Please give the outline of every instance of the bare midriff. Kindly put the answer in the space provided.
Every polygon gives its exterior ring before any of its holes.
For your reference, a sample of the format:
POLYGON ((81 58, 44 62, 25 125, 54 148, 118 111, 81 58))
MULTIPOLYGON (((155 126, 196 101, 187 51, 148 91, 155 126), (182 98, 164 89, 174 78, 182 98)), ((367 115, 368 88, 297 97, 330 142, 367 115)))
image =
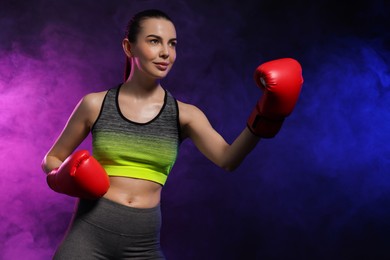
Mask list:
POLYGON ((114 177, 109 177, 110 181, 110 187, 104 197, 110 200, 123 205, 136 208, 152 208, 157 206, 160 202, 162 186, 158 183, 146 180, 132 178, 126 177, 114 177))

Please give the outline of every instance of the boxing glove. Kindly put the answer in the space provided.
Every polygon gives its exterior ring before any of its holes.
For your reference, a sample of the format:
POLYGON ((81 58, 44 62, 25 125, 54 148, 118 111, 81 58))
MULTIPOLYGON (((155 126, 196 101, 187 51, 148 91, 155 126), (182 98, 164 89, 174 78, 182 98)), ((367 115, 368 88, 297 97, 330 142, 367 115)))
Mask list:
POLYGON ((108 176, 103 167, 99 164, 95 158, 90 155, 88 151, 84 150, 80 150, 71 155, 63 162, 59 168, 53 170, 48 174, 46 179, 49 186, 54 191, 75 197, 87 199, 93 199, 101 197, 106 193, 110 185, 108 176))
POLYGON ((291 114, 295 106, 299 96, 303 82, 302 69, 300 65, 296 60, 289 58, 285 58, 267 62, 261 65, 255 70, 254 77, 257 86, 263 90, 263 94, 257 103, 246 124, 253 134, 263 138, 272 138, 278 133, 286 117, 291 114))

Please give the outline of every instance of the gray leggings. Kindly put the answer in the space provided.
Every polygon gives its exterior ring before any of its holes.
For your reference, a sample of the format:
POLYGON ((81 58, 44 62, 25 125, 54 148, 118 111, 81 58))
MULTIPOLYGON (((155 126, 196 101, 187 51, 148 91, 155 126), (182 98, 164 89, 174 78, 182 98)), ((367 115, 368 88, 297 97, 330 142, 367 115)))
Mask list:
POLYGON ((55 254, 53 259, 69 260, 78 259, 88 260, 97 259, 148 259, 152 260, 161 259, 165 259, 160 247, 161 210, 159 206, 152 208, 144 209, 127 207, 104 198, 96 200, 80 200, 71 225, 64 239, 55 254))

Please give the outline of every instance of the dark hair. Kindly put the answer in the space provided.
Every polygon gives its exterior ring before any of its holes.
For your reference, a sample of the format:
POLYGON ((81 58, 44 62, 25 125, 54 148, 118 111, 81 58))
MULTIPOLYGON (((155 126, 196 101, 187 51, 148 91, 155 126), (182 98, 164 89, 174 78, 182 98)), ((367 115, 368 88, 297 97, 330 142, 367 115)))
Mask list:
MULTIPOLYGON (((127 25, 125 33, 125 37, 132 43, 136 43, 137 37, 141 29, 141 22, 147 19, 154 18, 159 18, 167 20, 171 22, 172 22, 171 18, 165 13, 159 10, 155 9, 149 9, 140 12, 134 15, 129 21, 127 25)), ((125 67, 124 78, 125 82, 130 74, 131 69, 131 65, 129 60, 127 56, 126 58, 126 62, 125 67)))

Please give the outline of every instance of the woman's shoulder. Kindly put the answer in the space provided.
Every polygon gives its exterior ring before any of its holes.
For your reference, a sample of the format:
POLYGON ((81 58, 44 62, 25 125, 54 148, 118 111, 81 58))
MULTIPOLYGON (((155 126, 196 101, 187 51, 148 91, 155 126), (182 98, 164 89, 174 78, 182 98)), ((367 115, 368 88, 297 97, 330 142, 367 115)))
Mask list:
POLYGON ((202 110, 195 105, 187 103, 180 101, 176 101, 178 102, 179 114, 179 115, 181 122, 186 123, 188 123, 201 117, 205 117, 205 116, 202 110))
POLYGON ((89 93, 84 96, 84 98, 93 99, 95 99, 104 98, 104 97, 108 91, 109 90, 104 90, 106 91, 95 92, 89 93))
POLYGON ((89 93, 84 96, 82 100, 84 102, 89 105, 100 104, 101 104, 105 97, 108 91, 109 90, 104 90, 106 91, 95 92, 89 93))
POLYGON ((200 111, 200 109, 194 105, 189 103, 187 103, 177 100, 178 105, 180 112, 191 113, 198 111, 200 111))
POLYGON ((81 100, 79 104, 79 107, 85 111, 88 111, 92 112, 96 111, 100 111, 101 106, 106 95, 108 91, 107 89, 106 91, 94 92, 86 94, 81 100))

